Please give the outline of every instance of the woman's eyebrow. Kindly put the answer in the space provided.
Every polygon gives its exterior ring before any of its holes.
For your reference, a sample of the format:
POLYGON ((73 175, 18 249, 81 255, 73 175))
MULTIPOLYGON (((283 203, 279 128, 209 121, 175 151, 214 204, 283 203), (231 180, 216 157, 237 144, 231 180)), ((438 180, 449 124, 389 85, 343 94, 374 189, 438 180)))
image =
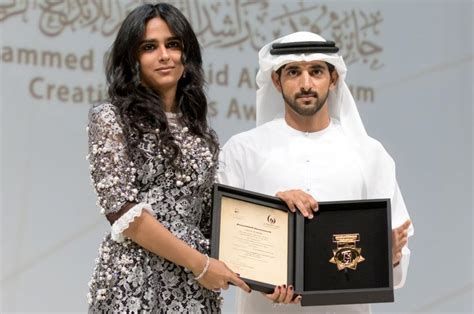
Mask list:
MULTIPOLYGON (((140 45, 144 44, 145 43, 154 43, 158 42, 158 40, 153 38, 146 38, 140 41, 140 45)), ((174 36, 165 39, 165 42, 173 41, 178 40, 176 41, 181 41, 178 37, 174 36)))
POLYGON ((158 41, 155 39, 143 39, 145 40, 141 40, 139 43, 139 45, 141 45, 145 43, 155 43, 158 41))

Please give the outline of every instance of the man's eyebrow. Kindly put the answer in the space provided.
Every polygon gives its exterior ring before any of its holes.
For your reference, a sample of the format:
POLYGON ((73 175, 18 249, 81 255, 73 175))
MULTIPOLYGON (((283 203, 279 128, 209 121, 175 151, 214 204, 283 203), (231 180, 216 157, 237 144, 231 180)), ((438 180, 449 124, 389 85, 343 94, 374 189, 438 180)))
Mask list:
POLYGON ((317 65, 313 65, 309 68, 314 69, 323 69, 323 70, 327 68, 325 67, 324 66, 320 64, 315 64, 317 65))
POLYGON ((300 68, 300 66, 296 65, 288 65, 286 66, 285 66, 284 70, 286 71, 291 70, 295 70, 300 68))

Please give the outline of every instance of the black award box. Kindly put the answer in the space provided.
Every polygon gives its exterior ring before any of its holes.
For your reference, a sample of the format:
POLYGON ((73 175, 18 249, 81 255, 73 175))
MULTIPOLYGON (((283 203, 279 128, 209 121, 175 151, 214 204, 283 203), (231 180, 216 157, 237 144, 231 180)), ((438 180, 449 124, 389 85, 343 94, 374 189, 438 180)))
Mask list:
POLYGON ((301 306, 388 302, 394 302, 393 285, 393 271, 391 251, 391 224, 390 199, 382 199, 326 202, 319 202, 319 208, 312 219, 306 219, 299 213, 291 213, 284 202, 275 197, 216 183, 214 188, 211 248, 211 256, 223 261, 234 271, 254 290, 271 293, 276 285, 294 285, 296 295, 302 295, 301 306))

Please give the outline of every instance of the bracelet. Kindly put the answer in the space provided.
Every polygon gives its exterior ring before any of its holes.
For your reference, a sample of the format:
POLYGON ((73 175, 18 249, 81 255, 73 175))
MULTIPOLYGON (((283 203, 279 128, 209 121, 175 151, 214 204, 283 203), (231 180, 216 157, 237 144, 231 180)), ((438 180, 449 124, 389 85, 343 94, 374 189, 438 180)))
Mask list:
POLYGON ((209 267, 210 261, 210 259, 208 255, 207 254, 205 255, 207 259, 206 258, 206 263, 203 270, 202 271, 199 275, 194 278, 196 281, 202 278, 207 272, 209 267))

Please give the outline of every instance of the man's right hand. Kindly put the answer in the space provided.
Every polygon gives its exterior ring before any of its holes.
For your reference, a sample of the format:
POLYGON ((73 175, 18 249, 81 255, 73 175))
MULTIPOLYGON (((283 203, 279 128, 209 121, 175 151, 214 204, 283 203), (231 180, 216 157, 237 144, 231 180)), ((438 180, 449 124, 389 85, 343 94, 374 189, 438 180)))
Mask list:
POLYGON ((281 191, 276 193, 276 197, 277 197, 284 201, 292 212, 296 212, 296 209, 300 211, 304 217, 311 219, 315 216, 312 214, 318 210, 318 202, 309 194, 301 190, 290 190, 286 191, 281 191))
POLYGON ((301 296, 298 296, 294 297, 294 290, 293 286, 289 285, 291 286, 286 287, 286 285, 281 285, 283 286, 276 286, 273 293, 271 294, 267 294, 261 293, 267 298, 272 301, 276 304, 299 304, 301 300, 301 296))

